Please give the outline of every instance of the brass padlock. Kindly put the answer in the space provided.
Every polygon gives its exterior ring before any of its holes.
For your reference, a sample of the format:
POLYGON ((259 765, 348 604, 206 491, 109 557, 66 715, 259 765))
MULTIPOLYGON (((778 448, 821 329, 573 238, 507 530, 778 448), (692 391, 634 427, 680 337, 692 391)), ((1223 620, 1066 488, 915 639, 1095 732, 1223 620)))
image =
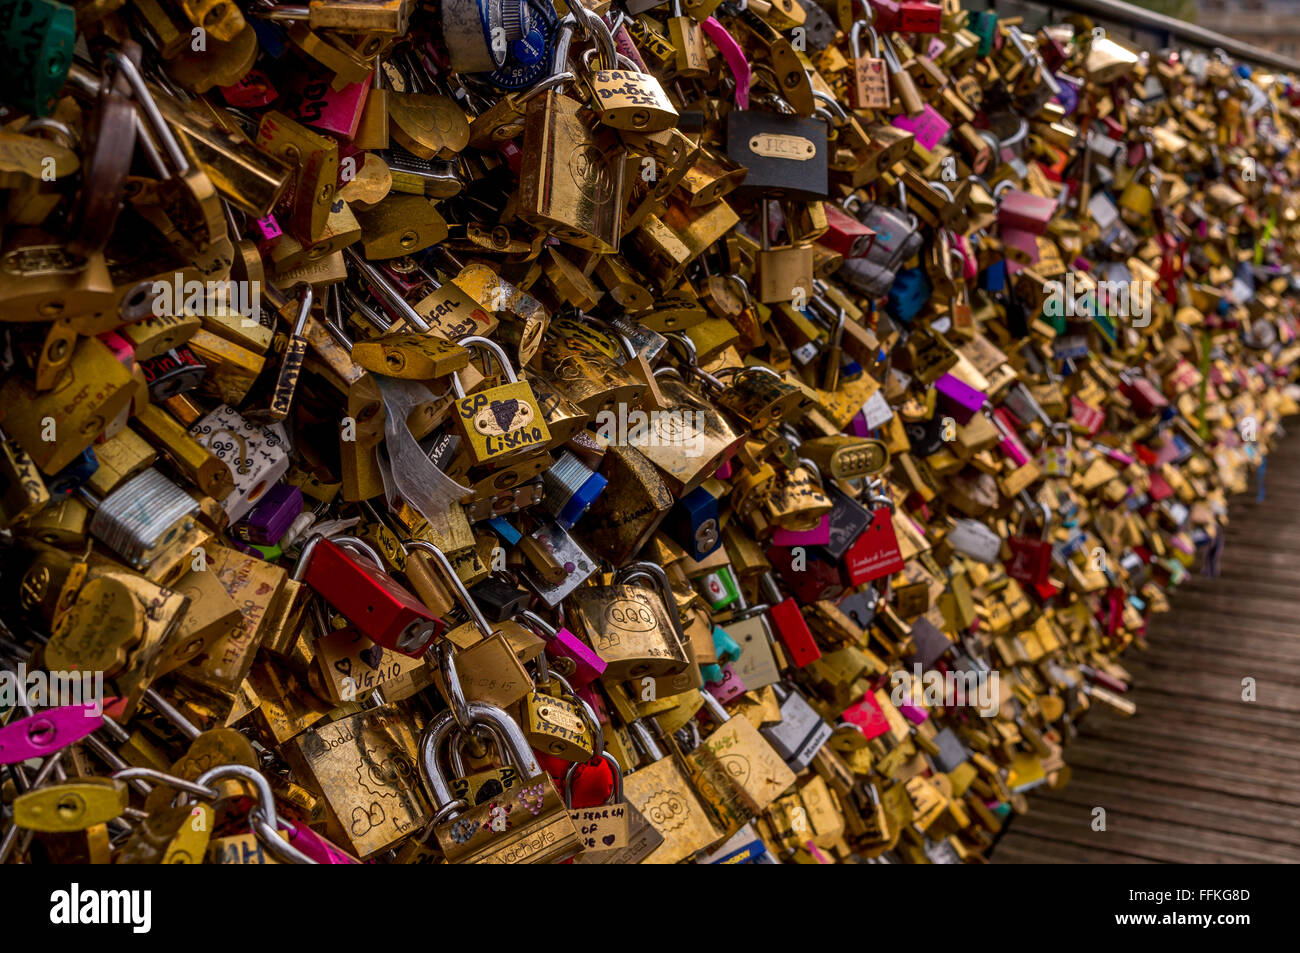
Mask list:
POLYGON ((768 200, 761 200, 760 233, 761 249, 758 254, 757 266, 758 280, 758 300, 767 303, 796 301, 806 305, 814 293, 813 266, 814 252, 811 244, 772 248, 768 200))
POLYGON ((529 384, 518 379, 503 349, 487 338, 472 335, 456 342, 463 347, 479 347, 488 351, 506 376, 506 383, 466 396, 458 375, 452 374, 456 397, 452 416, 476 463, 498 462, 526 452, 537 452, 550 444, 551 437, 541 410, 529 384))
POLYGON ((607 665, 606 677, 622 680, 665 677, 682 672, 690 663, 685 644, 685 637, 667 578, 661 567, 651 563, 630 563, 617 573, 611 585, 581 588, 574 592, 571 624, 574 630, 583 636, 607 665), (637 579, 646 579, 659 591, 630 583, 637 579))
POLYGON ((614 252, 621 236, 622 201, 625 153, 613 130, 605 129, 584 115, 583 104, 550 89, 528 102, 525 124, 519 202, 519 217, 569 244, 607 254, 614 252))
POLYGON ((562 862, 580 850, 580 839, 562 799, 550 779, 542 771, 518 725, 502 709, 471 701, 461 710, 444 712, 431 721, 420 743, 420 763, 433 797, 435 824, 434 833, 448 863, 494 863, 501 864, 562 862), (457 725, 458 714, 466 731, 478 724, 485 725, 499 739, 524 778, 519 786, 505 790, 501 797, 472 807, 464 800, 454 798, 441 763, 440 749, 457 725))

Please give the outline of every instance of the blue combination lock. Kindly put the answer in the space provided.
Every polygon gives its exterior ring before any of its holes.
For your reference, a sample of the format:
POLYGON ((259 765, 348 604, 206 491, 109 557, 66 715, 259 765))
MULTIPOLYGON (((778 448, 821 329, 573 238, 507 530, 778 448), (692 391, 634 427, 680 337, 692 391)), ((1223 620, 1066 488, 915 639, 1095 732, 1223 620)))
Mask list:
POLYGON ((484 73, 496 70, 505 65, 510 45, 523 37, 523 0, 443 0, 442 9, 444 39, 452 69, 461 73, 484 73))
POLYGON ((525 0, 521 7, 520 35, 510 42, 505 63, 488 76, 488 82, 501 89, 514 90, 530 88, 552 71, 553 50, 559 19, 550 3, 541 3, 536 0, 525 0))

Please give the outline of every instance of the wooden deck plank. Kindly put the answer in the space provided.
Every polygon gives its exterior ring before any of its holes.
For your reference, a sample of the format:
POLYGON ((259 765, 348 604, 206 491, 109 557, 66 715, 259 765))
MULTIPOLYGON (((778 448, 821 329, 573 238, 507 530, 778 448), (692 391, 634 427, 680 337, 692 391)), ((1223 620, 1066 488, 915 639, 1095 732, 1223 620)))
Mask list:
POLYGON ((1029 813, 1011 817, 991 854, 992 863, 1300 863, 1300 437, 1289 441, 1270 456, 1263 503, 1255 500, 1256 486, 1232 502, 1219 576, 1194 576, 1170 595, 1172 611, 1153 618, 1143 650, 1134 647, 1119 660, 1135 679, 1128 696, 1139 708, 1131 719, 1100 707, 1081 722, 1077 738, 1066 750, 1072 781, 1060 791, 1040 787, 1029 793, 1029 813), (1256 679, 1256 701, 1242 700, 1242 678, 1256 679), (1092 830, 1094 807, 1107 810, 1106 831, 1092 830))

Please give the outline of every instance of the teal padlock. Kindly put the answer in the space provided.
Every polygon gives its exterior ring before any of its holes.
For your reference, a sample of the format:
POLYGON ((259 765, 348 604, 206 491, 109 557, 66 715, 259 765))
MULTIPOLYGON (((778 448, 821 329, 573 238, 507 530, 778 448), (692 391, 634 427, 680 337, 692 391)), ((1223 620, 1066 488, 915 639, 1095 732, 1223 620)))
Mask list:
POLYGON ((739 661, 742 651, 741 646, 722 627, 714 626, 711 635, 717 663, 700 666, 701 675, 706 683, 717 683, 722 681, 724 677, 721 665, 739 661))
POLYGON ((64 85, 73 59, 76 28, 73 7, 55 0, 21 0, 0 4, 0 33, 6 53, 0 60, 0 100, 35 116, 46 116, 53 110, 60 90, 64 85))
POLYGON ((998 17, 996 12, 991 9, 970 14, 969 23, 970 28, 979 38, 979 43, 976 54, 981 57, 986 57, 992 52, 998 17))

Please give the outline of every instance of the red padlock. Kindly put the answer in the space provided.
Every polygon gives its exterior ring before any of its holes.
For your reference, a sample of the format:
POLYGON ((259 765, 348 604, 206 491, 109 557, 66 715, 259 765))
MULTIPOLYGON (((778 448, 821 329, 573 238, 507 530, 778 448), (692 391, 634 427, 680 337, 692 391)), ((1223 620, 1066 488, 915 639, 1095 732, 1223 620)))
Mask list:
POLYGON ((1050 509, 1044 504, 1040 504, 1042 511, 1042 532, 1039 538, 1024 535, 1022 530, 1029 513, 1027 508, 1015 535, 1008 538, 1008 546, 1012 554, 1005 564, 1009 576, 1028 586, 1035 587, 1047 584, 1052 566, 1053 546, 1049 539, 1050 527, 1050 509))
POLYGON ((936 4, 914 0, 904 0, 898 4, 899 14, 899 31, 905 33, 938 34, 942 28, 942 7, 936 4))
POLYGON ((440 629, 440 621, 413 595, 382 569, 379 555, 367 544, 357 538, 342 536, 331 537, 317 536, 306 542, 292 578, 304 582, 354 625, 363 635, 382 647, 418 658, 440 629), (348 553, 339 543, 346 543, 364 554, 375 564, 367 565, 348 553))
POLYGON ((768 611, 772 629, 781 640, 793 666, 801 668, 820 658, 821 652, 804 619, 798 603, 791 597, 783 597, 773 575, 767 572, 761 579, 770 604, 768 611))
POLYGON ((900 4, 894 0, 870 0, 871 5, 874 10, 875 16, 872 26, 881 33, 901 29, 901 15, 900 4))
POLYGON ((866 257, 875 241, 876 232, 833 203, 827 201, 824 205, 828 229, 818 240, 819 243, 838 253, 845 259, 866 257))
POLYGON ((844 586, 839 570, 833 564, 815 555, 813 545, 792 547, 772 546, 766 552, 767 559, 780 575, 782 580, 802 604, 809 604, 824 599, 834 599, 843 592, 844 586))
POLYGON ((893 522, 893 501, 885 495, 873 495, 866 501, 872 516, 872 521, 846 553, 845 568, 850 585, 855 587, 903 571, 904 565, 893 522))

